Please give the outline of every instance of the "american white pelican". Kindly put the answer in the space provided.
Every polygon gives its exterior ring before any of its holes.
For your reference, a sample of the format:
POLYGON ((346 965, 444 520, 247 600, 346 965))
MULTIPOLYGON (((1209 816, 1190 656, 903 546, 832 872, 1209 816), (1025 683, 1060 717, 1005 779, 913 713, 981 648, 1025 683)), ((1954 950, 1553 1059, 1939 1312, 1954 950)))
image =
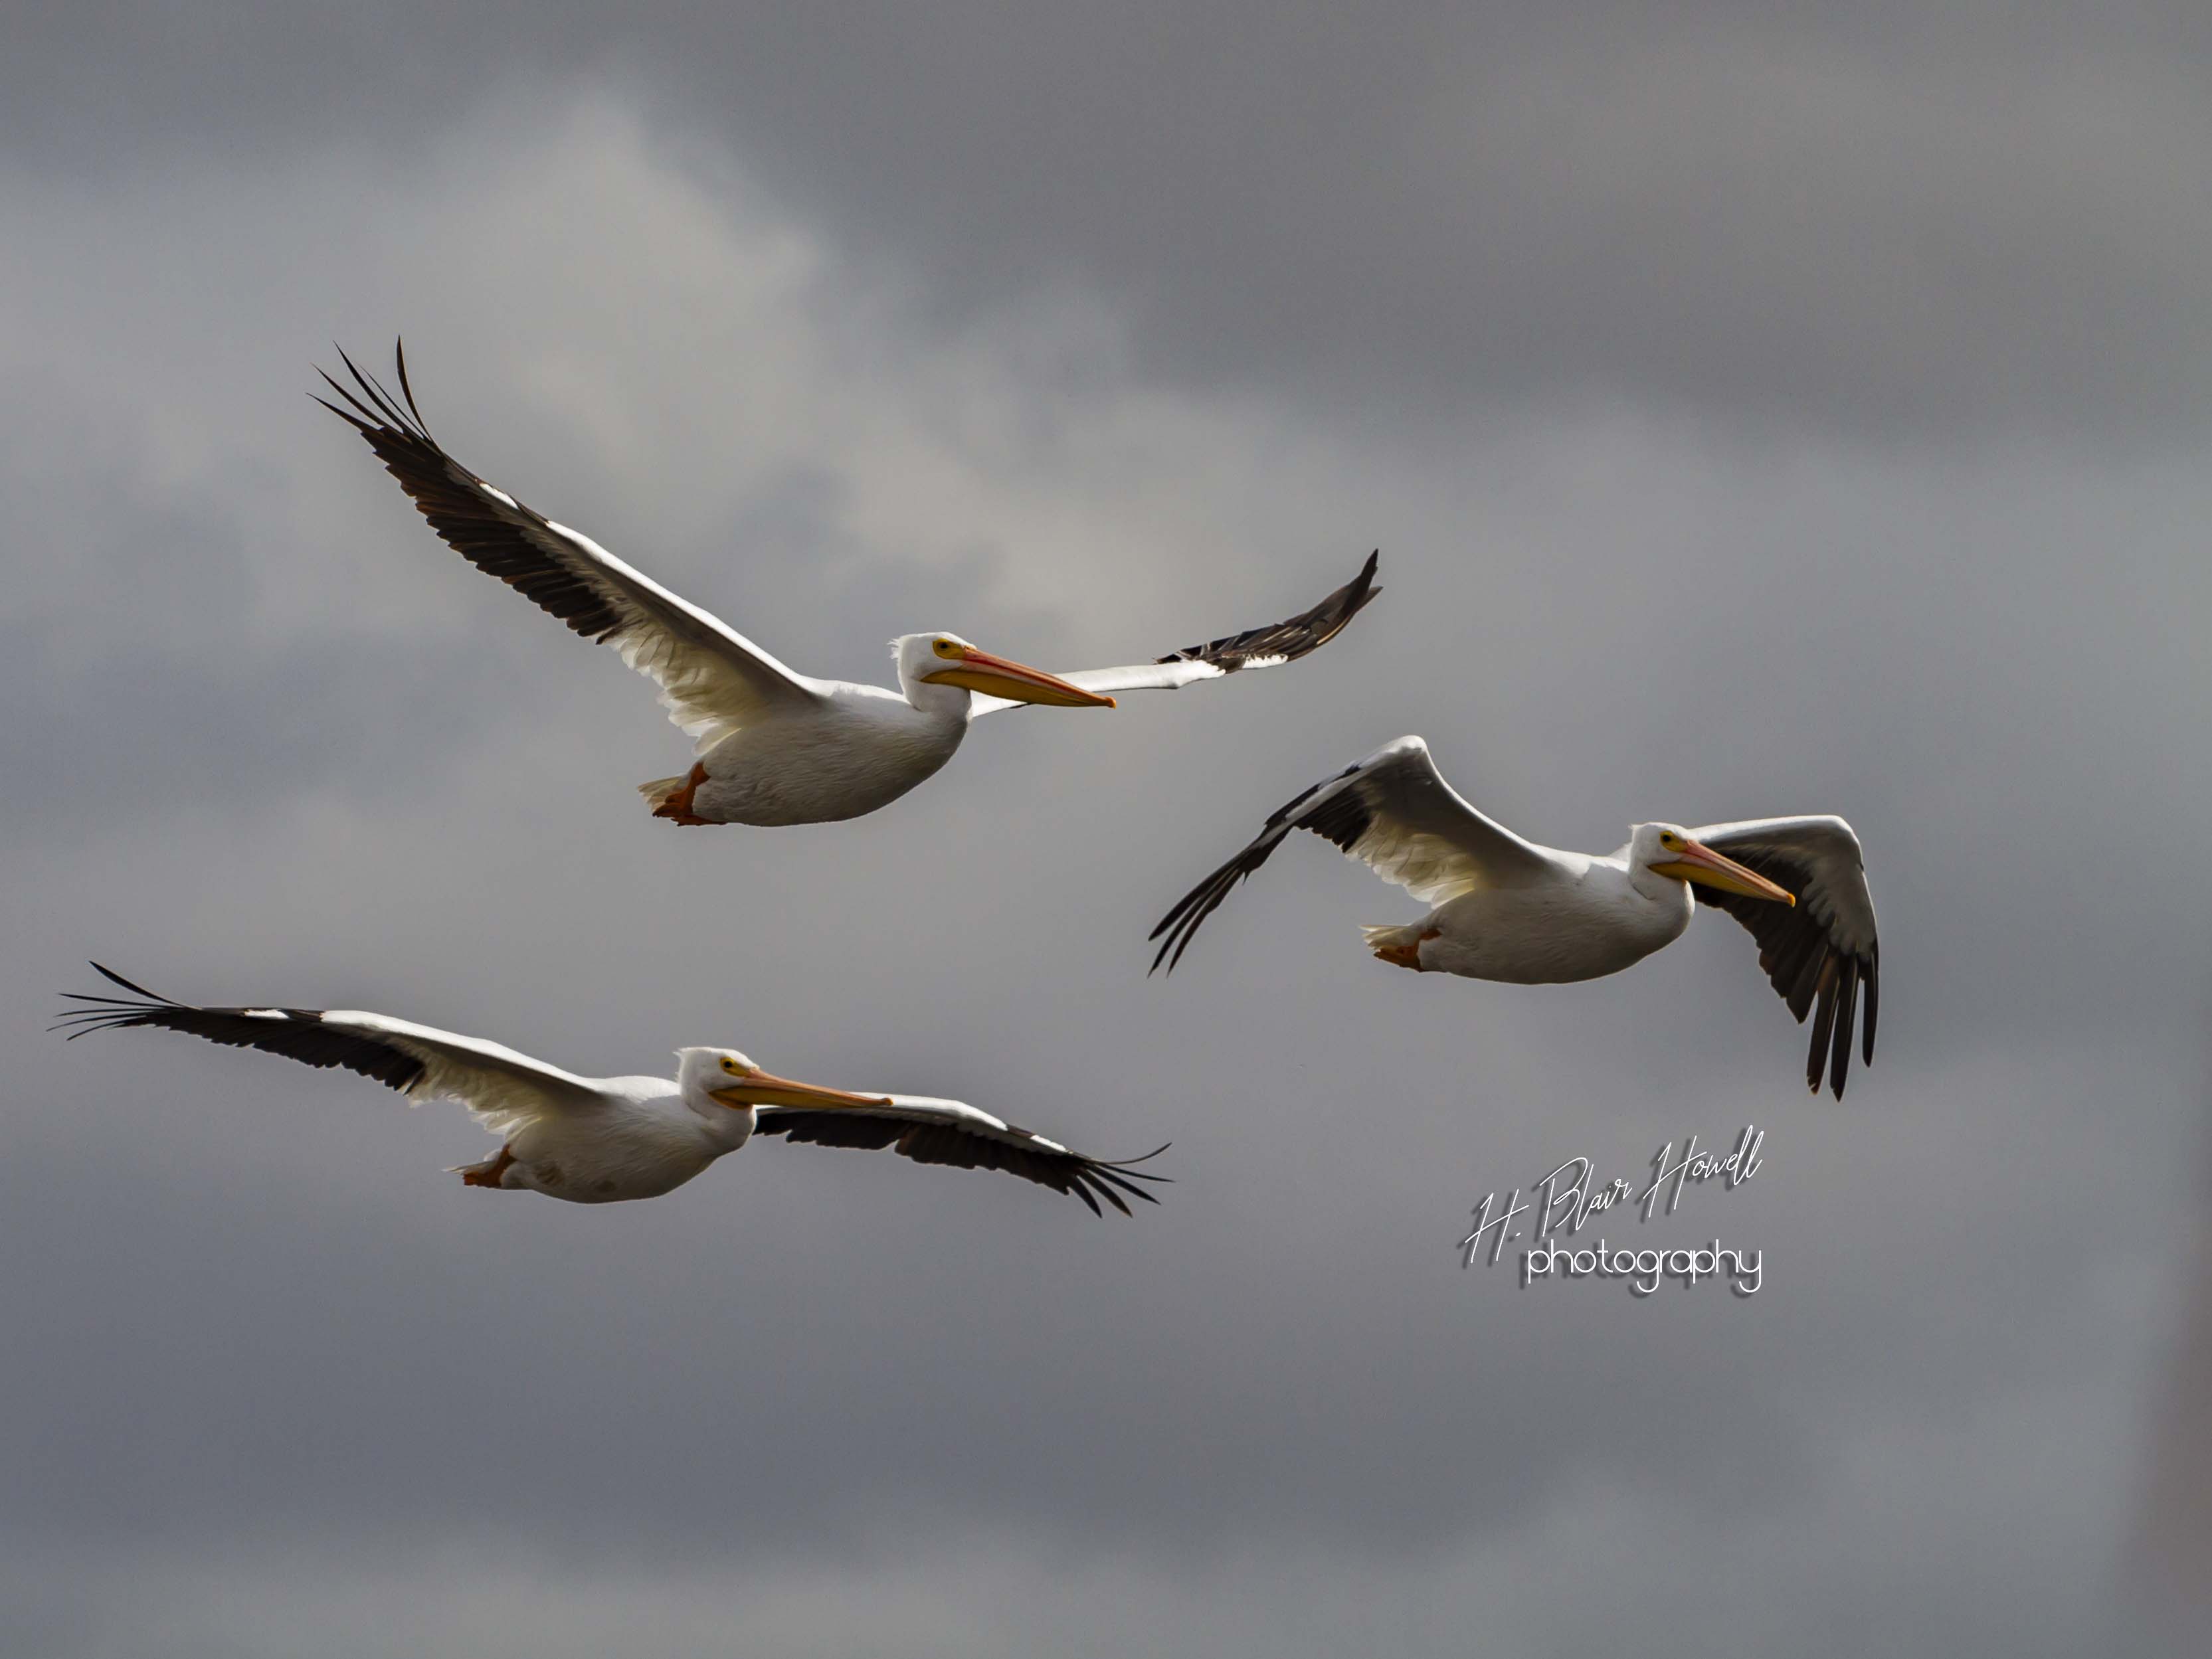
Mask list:
POLYGON ((357 428, 445 542, 482 570, 498 577, 586 638, 612 645, 628 665, 655 681, 672 720, 694 739, 696 760, 688 774, 640 785, 655 816, 683 825, 726 823, 778 826, 848 819, 877 811, 937 772, 956 752, 974 715, 1020 704, 1113 708, 1112 691, 1170 688, 1295 660, 1328 641, 1376 595, 1374 554, 1352 580, 1300 616, 1182 650, 1149 664, 1052 674, 989 653, 950 631, 908 634, 892 642, 899 690, 811 678, 793 671, 708 613, 653 582, 578 532, 552 522, 461 466, 431 438, 416 409, 401 352, 397 363, 405 408, 342 353, 360 395, 323 376, 350 410, 317 398, 357 428))
POLYGON ((1474 809, 1440 775, 1423 739, 1408 735, 1304 792, 1273 814, 1256 839, 1182 899, 1152 932, 1170 973, 1204 919, 1297 828, 1313 831, 1433 908, 1418 923, 1364 927, 1365 940, 1378 959, 1405 968, 1514 983, 1557 983, 1600 977, 1624 969, 1683 934, 1698 900, 1729 912, 1753 934, 1761 967, 1801 1024, 1816 1004, 1807 1077, 1816 1093, 1826 1072, 1838 1100, 1844 1092, 1859 988, 1865 992, 1864 1060, 1870 1065, 1877 1022, 1879 950, 1875 912, 1855 832, 1838 817, 1751 820, 1690 830, 1662 823, 1635 824, 1628 844, 1604 857, 1556 850, 1528 842, 1474 809))
POLYGON ((1001 1170, 1080 1198, 1097 1214, 1099 1196, 1128 1215, 1121 1193, 1157 1203, 1137 1182, 1165 1180, 1122 1164, 1097 1161, 958 1101, 823 1088, 769 1074, 735 1048, 680 1048, 677 1077, 582 1078, 501 1045, 368 1012, 182 1006, 93 963, 97 971, 131 996, 64 994, 82 1005, 61 1019, 72 1039, 92 1030, 158 1025, 232 1046, 257 1048, 320 1067, 343 1066, 393 1087, 413 1100, 456 1100, 505 1142, 493 1158, 458 1170, 466 1185, 529 1191, 586 1205, 654 1198, 682 1185, 757 1133, 836 1146, 891 1149, 916 1162, 1001 1170))

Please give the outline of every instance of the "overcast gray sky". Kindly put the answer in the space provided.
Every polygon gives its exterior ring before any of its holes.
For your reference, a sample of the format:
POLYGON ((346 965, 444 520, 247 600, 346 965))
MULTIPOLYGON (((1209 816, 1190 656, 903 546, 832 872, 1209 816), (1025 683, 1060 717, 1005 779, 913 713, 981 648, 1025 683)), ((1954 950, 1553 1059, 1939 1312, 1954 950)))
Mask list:
POLYGON ((2064 1655, 2155 1641, 2132 1566, 2172 1518, 2144 1498, 2202 1391, 2180 1357, 2203 1216, 2212 592, 2212 30, 2201 7, 50 7, 14 23, 0 73, 0 678, 7 1158, 0 1163, 0 1645, 21 1655, 1188 1654, 2064 1655), (881 678, 890 635, 937 626, 1056 667, 1140 658, 1306 605, 1380 544, 1387 594, 1328 651, 1281 674, 981 727, 949 772, 873 818, 798 831, 676 831, 647 819, 630 786, 684 763, 647 686, 445 551, 350 433, 306 400, 334 339, 380 365, 400 332, 431 424, 462 460, 817 673, 881 678), (1286 847, 1164 981, 1145 978, 1150 921, 1297 788, 1411 730, 1479 805, 1538 840, 1602 851, 1634 821, 1841 811, 1863 838, 1885 935, 1882 1048, 1843 1105, 1802 1092, 1802 1040, 1724 918, 1617 980, 1542 989, 1404 976, 1369 959, 1354 926, 1418 910, 1317 842, 1286 847), (585 1072, 655 1070, 678 1043, 731 1043, 800 1077, 958 1096, 1109 1155, 1173 1140, 1166 1204, 1125 1223, 1022 1184, 826 1149, 757 1146, 665 1200, 599 1212, 466 1190, 442 1170, 486 1150, 464 1115, 265 1057, 140 1032, 66 1047, 40 1028, 93 956, 185 1000, 366 1006, 496 1038, 585 1072), (1579 1153, 1633 1177, 1667 1139, 1721 1142, 1765 1127, 1762 1172, 1630 1235, 1764 1249, 1763 1290, 1516 1285, 1455 1254, 1469 1206, 1579 1153))

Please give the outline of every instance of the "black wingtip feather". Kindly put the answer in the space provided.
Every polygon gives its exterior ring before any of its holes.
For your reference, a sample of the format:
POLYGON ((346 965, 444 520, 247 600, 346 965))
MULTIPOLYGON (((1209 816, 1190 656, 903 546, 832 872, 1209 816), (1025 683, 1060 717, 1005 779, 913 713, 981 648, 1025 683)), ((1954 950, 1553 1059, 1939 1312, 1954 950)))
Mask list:
POLYGON ((311 392, 306 394, 313 401, 349 423, 365 434, 371 430, 368 426, 355 416, 317 394, 311 392))
POLYGON ((1366 805, 1348 791, 1325 801, 1304 816, 1293 816, 1316 793, 1359 772, 1364 763, 1357 763, 1305 788, 1269 816, 1258 836, 1186 894, 1147 936, 1147 942, 1168 934, 1146 975, 1158 971, 1164 957, 1170 975, 1198 929, 1237 885, 1261 867, 1293 828, 1311 830, 1347 851, 1372 823, 1366 805))
POLYGON ((427 425, 422 422, 411 386, 404 358, 404 337, 395 337, 395 359, 397 376, 410 412, 427 434, 427 425))
POLYGON ((135 994, 168 1006, 181 1006, 174 1000, 151 991, 127 979, 96 961, 88 961, 88 964, 110 981, 135 994))
POLYGON ((1870 1066, 1875 1048, 1878 1010, 1879 963, 1878 956, 1861 964, 1865 985, 1865 1006, 1863 1042, 1863 1063, 1870 1066))
MULTIPOLYGON (((1839 1100, 1850 1067, 1849 1053, 1859 1020, 1860 992, 1863 991, 1863 1029, 1858 1038, 1862 1064, 1871 1065, 1879 1009, 1879 950, 1871 945, 1863 956, 1839 945, 1828 924, 1817 920, 1807 906, 1786 907, 1699 885, 1692 890, 1699 905, 1729 911, 1759 945, 1759 965, 1800 1024, 1813 1018, 1807 1066, 1808 1087, 1816 1095, 1826 1082, 1839 1100)), ((1803 888, 1804 868, 1768 850, 1730 848, 1730 856, 1793 890, 1803 888)))
POLYGON ((317 398, 357 428, 366 435, 372 435, 383 427, 382 418, 358 397, 318 366, 316 372, 356 412, 352 414, 328 404, 326 400, 317 398))
POLYGON ((1265 853, 1246 863, 1250 848, 1194 889, 1154 930, 1148 939, 1158 939, 1164 931, 1167 933, 1146 975, 1158 971, 1164 958, 1170 976, 1201 925, 1225 899, 1233 888, 1265 861, 1265 853))
POLYGON ((172 1030, 226 1046, 259 1048, 317 1067, 340 1066, 408 1093, 427 1070, 422 1058, 365 1032, 325 1026, 321 1011, 290 1008, 209 1007, 183 1004, 156 994, 94 961, 88 965, 132 997, 62 993, 66 999, 88 1006, 64 1012, 51 1029, 67 1031, 69 1041, 93 1031, 148 1026, 172 1030))
MULTIPOLYGON (((398 401, 374 377, 364 373, 341 346, 336 349, 363 393, 375 407, 380 422, 416 441, 435 447, 415 405, 410 389, 406 400, 413 418, 401 410, 398 401)), ((398 359, 403 387, 406 385, 404 356, 398 359)))
POLYGON ((1847 959, 1838 983, 1838 1010, 1828 1070, 1833 1097, 1841 1101, 1851 1056, 1851 1042, 1858 982, 1856 961, 1847 959))
MULTIPOLYGON (((787 1137, 791 1142, 896 1152, 919 1163, 1002 1171, 1079 1198, 1098 1215, 1101 1198, 1126 1215, 1133 1213, 1119 1194, 1127 1193, 1156 1204, 1160 1200, 1133 1182, 1166 1182, 1170 1178, 1129 1168, 1165 1152, 1165 1144, 1139 1158, 1109 1163, 1063 1149, 1006 1142, 951 1124, 920 1122, 888 1115, 838 1109, 818 1111, 779 1109, 761 1114, 756 1134, 787 1137)), ((1028 1136, 1030 1132, 1009 1125, 1013 1133, 1028 1136)))
POLYGON ((567 539, 553 532, 547 520, 505 492, 496 490, 446 453, 431 436, 412 390, 402 342, 394 350, 402 396, 397 398, 339 348, 339 356, 356 384, 349 388, 320 368, 317 373, 353 413, 319 398, 356 428, 441 539, 475 567, 507 584, 585 639, 605 642, 634 621, 617 592, 602 583, 589 559, 570 551, 567 539))
MULTIPOLYGON (((1105 1166, 1126 1172, 1133 1172, 1133 1165, 1151 1161, 1170 1149, 1173 1142, 1167 1142, 1139 1157, 1107 1162, 1105 1166)), ((1171 1178, 1160 1176, 1146 1173, 1139 1175, 1138 1178, 1172 1184, 1171 1178)))
POLYGON ((1381 590, 1371 584, 1379 560, 1379 549, 1373 550, 1355 577, 1305 611, 1280 622, 1224 636, 1158 658, 1157 662, 1201 661, 1231 674, 1259 658, 1278 662, 1295 661, 1328 643, 1381 590))
POLYGON ((1083 1174, 1090 1179, 1103 1182, 1146 1201, 1158 1203, 1158 1198, 1133 1183, 1128 1177, 1134 1173, 1135 1179, 1165 1182, 1167 1178, 1139 1174, 1117 1169, 1114 1166, 1103 1164, 1095 1164, 1085 1168, 1083 1174))
POLYGON ((1810 1088, 1817 1093, 1823 1081, 1838 1003, 1837 959, 1831 957, 1820 977, 1808 1054, 1808 1079, 1810 1088))

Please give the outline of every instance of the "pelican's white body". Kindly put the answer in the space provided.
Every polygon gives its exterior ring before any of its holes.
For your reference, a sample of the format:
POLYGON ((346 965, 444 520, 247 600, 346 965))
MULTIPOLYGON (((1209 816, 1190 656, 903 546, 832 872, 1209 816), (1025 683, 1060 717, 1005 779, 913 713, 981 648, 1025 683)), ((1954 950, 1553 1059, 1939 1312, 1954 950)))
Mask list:
POLYGON ((1414 946, 1420 969, 1504 982, 1530 984, 1567 982, 1601 977, 1620 971, 1680 937, 1689 924, 1695 906, 1688 884, 1615 857, 1601 858, 1544 848, 1550 868, 1541 878, 1471 890, 1437 906, 1418 925, 1366 928, 1370 945, 1414 946))
POLYGON ((519 1119, 508 1134, 504 1152, 511 1158, 496 1182, 503 1189, 531 1191, 578 1203, 607 1203, 658 1197, 684 1184, 750 1139, 757 1121, 753 1108, 732 1108, 700 1097, 699 1108, 688 1103, 678 1085, 665 1078, 632 1076, 591 1080, 605 1103, 588 1113, 550 1113, 519 1119))
POLYGON ((790 825, 848 819, 875 811, 932 776, 955 755, 969 728, 971 697, 967 690, 916 682, 903 695, 886 689, 845 682, 823 683, 817 702, 744 724, 702 751, 699 763, 707 775, 692 793, 692 811, 707 819, 757 826, 790 825))

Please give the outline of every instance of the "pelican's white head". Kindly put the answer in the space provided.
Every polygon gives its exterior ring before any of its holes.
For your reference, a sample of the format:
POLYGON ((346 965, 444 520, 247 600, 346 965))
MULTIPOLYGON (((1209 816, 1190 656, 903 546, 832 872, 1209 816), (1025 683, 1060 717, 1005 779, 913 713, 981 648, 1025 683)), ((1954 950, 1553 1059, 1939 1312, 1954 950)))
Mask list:
POLYGON ((969 700, 964 692, 977 692, 1016 702, 1068 707, 1115 707, 1113 697, 1085 690, 1054 675, 986 652, 953 633, 940 631, 903 635, 892 642, 902 690, 915 708, 965 708, 969 700))
POLYGON ((678 1091, 686 1105, 703 1115, 713 1117, 730 1109, 747 1111, 758 1105, 790 1105, 829 1109, 889 1103, 885 1097, 859 1095, 811 1085, 766 1073, 740 1050, 719 1048, 685 1048, 678 1050, 678 1091))
POLYGON ((1667 881, 1693 882, 1736 894, 1795 905, 1795 896, 1767 878, 1695 841, 1680 824, 1654 823, 1634 825, 1626 858, 1632 879, 1642 887, 1655 876, 1667 881))

